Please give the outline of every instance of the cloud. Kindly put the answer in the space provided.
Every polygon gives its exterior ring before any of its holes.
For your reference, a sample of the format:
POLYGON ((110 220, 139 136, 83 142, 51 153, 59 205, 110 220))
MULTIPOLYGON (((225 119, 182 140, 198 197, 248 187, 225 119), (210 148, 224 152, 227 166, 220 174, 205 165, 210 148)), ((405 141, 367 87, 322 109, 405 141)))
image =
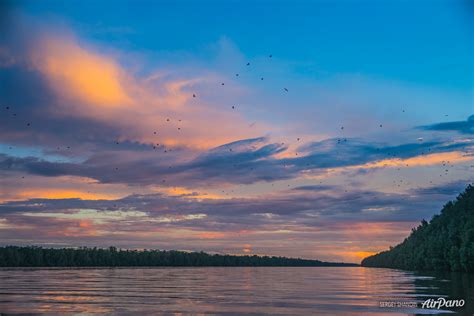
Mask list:
POLYGON ((333 221, 339 222, 362 221, 413 221, 436 210, 436 206, 448 198, 452 198, 466 183, 457 182, 437 187, 416 189, 406 193, 385 193, 374 191, 359 190, 355 187, 345 193, 336 187, 315 191, 308 187, 279 192, 281 194, 268 194, 263 196, 250 198, 214 199, 191 199, 187 196, 171 196, 160 193, 142 195, 136 194, 113 200, 63 199, 32 199, 28 200, 4 202, 0 204, 0 213, 23 213, 52 212, 81 209, 93 209, 99 211, 115 211, 134 210, 146 212, 149 216, 186 215, 201 213, 219 222, 248 224, 252 223, 258 226, 266 221, 287 222, 301 221, 302 226, 311 226, 333 221), (252 218, 258 214, 271 214, 275 216, 262 216, 258 218, 252 218), (433 195, 437 195, 435 199, 426 199, 426 194, 433 195), (412 210, 417 208, 421 209, 413 214, 412 210), (377 208, 378 212, 366 212, 377 208))
POLYGON ((457 121, 438 123, 430 125, 420 126, 419 129, 430 131, 453 131, 458 132, 462 134, 467 134, 469 135, 474 134, 474 115, 470 115, 466 121, 457 121))
MULTIPOLYGON (((7 83, 0 93, 8 102, 10 110, 3 108, 0 127, 2 141, 31 146, 42 146, 45 154, 54 154, 69 158, 74 157, 76 161, 60 162, 45 161, 42 157, 15 158, 15 149, 1 156, 1 165, 4 169, 52 177, 70 175, 92 178, 104 183, 117 183, 150 185, 159 183, 180 186, 184 183, 212 186, 223 184, 248 184, 297 178, 309 172, 315 174, 325 173, 328 169, 352 166, 362 168, 371 162, 373 167, 383 167, 375 162, 381 162, 390 167, 398 164, 392 160, 420 159, 410 162, 421 166, 433 153, 445 153, 470 148, 467 141, 453 142, 434 140, 394 145, 355 138, 330 138, 301 145, 293 152, 289 149, 292 144, 277 142, 276 138, 258 136, 267 134, 261 129, 249 128, 245 118, 229 106, 223 107, 232 96, 209 103, 209 99, 193 98, 193 91, 199 88, 206 93, 221 88, 218 74, 206 72, 197 75, 193 73, 175 75, 172 71, 153 70, 147 75, 125 67, 118 52, 113 53, 82 41, 70 32, 54 32, 50 28, 15 38, 12 33, 7 43, 15 43, 5 50, 5 56, 15 56, 15 63, 0 71, 0 76, 7 83), (34 92, 18 94, 19 90, 34 92)), ((23 28, 31 22, 24 18, 23 28)))
POLYGON ((454 181, 444 185, 421 188, 415 190, 414 194, 422 196, 456 196, 464 190, 466 186, 466 181, 454 181))
POLYGON ((70 175, 90 178, 105 183, 122 183, 132 185, 147 185, 160 184, 166 186, 180 186, 184 183, 192 187, 196 186, 217 187, 223 184, 248 184, 298 178, 309 172, 313 175, 324 174, 329 169, 345 168, 360 169, 388 168, 408 165, 413 166, 433 165, 447 161, 458 163, 473 160, 472 156, 463 152, 472 150, 472 143, 468 141, 445 142, 437 141, 418 143, 410 143, 391 146, 383 144, 377 144, 351 139, 342 140, 332 139, 310 143, 300 147, 301 156, 296 158, 278 158, 278 155, 288 149, 283 144, 269 143, 266 137, 241 140, 213 148, 201 154, 195 155, 185 149, 178 149, 167 151, 166 147, 151 148, 147 147, 142 149, 130 143, 131 148, 117 151, 112 149, 98 153, 78 163, 48 161, 35 157, 15 157, 0 153, 0 170, 23 172, 50 177, 70 175))
POLYGON ((438 163, 444 159, 450 159, 457 162, 472 160, 472 157, 464 156, 463 151, 472 151, 472 142, 469 140, 455 142, 451 141, 434 141, 428 142, 408 143, 397 145, 392 145, 363 141, 358 139, 342 138, 337 139, 329 139, 304 145, 299 148, 300 157, 296 158, 290 158, 280 159, 283 164, 291 166, 290 170, 297 171, 319 169, 350 167, 357 169, 392 167, 408 164, 412 166, 417 165, 427 165, 438 163))
POLYGON ((185 196, 169 196, 161 193, 144 195, 136 194, 113 200, 53 199, 33 199, 0 203, 0 236, 4 244, 17 239, 27 243, 31 239, 37 244, 59 243, 63 245, 78 245, 91 244, 108 246, 112 238, 115 245, 129 247, 156 247, 168 249, 187 249, 239 253, 243 244, 251 244, 255 252, 278 254, 293 254, 291 248, 306 249, 300 256, 324 258, 351 258, 361 251, 379 251, 402 240, 412 227, 423 218, 428 219, 448 200, 458 194, 451 189, 466 184, 450 183, 444 188, 432 188, 436 193, 422 189, 400 194, 361 190, 354 187, 348 193, 340 190, 293 190, 252 198, 216 199, 211 200, 191 199, 185 196), (278 246, 273 242, 279 240, 278 246))
POLYGON ((323 185, 304 185, 306 186, 301 186, 293 188, 293 190, 302 191, 326 191, 333 190, 337 189, 337 186, 323 185))
POLYGON ((81 47, 73 41, 55 38, 45 38, 40 43, 32 53, 32 62, 34 66, 47 76, 52 88, 59 94, 70 95, 73 100, 77 100, 93 104, 97 106, 124 106, 131 105, 132 101, 130 97, 125 89, 124 84, 126 74, 121 68, 108 57, 92 53, 81 47))
POLYGON ((169 146, 188 147, 195 149, 207 149, 243 138, 254 137, 263 133, 262 127, 248 128, 249 123, 239 111, 232 109, 227 98, 241 94, 236 81, 231 89, 219 84, 226 79, 218 74, 202 70, 191 70, 184 72, 177 66, 166 70, 156 69, 135 69, 125 62, 127 53, 109 50, 78 39, 72 32, 64 31, 64 26, 58 27, 60 32, 24 17, 16 21, 16 27, 9 28, 9 36, 0 39, 0 64, 4 65, 0 70, 0 78, 6 79, 4 88, 0 88, 3 110, 9 105, 10 111, 1 117, 4 133, 3 139, 22 141, 25 145, 39 138, 44 146, 63 146, 65 141, 75 140, 78 144, 96 146, 107 140, 112 143, 116 140, 152 145, 158 143, 169 146), (216 92, 216 88, 227 92, 226 99, 206 96, 216 92), (25 125, 31 123, 30 128, 19 132, 19 125, 25 125), (62 132, 64 138, 58 138, 58 131, 62 132), (96 131, 95 126, 100 126, 102 132, 96 131), (27 91, 20 94, 15 91, 27 91))

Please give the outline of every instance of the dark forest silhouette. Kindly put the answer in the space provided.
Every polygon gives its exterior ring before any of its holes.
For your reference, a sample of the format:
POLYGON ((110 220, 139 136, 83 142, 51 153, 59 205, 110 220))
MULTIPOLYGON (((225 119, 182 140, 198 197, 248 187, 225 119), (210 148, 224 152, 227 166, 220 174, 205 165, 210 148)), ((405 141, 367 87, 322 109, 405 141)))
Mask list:
POLYGON ((362 262, 362 266, 369 267, 379 267, 396 268, 410 270, 455 271, 474 272, 474 186, 469 185, 464 192, 460 194, 454 202, 449 202, 444 206, 439 215, 434 215, 430 222, 423 220, 419 226, 413 229, 411 234, 400 244, 387 251, 365 258, 362 262))
POLYGON ((211 254, 200 252, 167 251, 153 250, 124 250, 111 247, 105 249, 99 248, 58 248, 26 247, 9 246, 0 248, 0 267, 93 267, 154 266, 356 266, 356 264, 335 263, 312 260, 281 257, 255 256, 243 256, 211 254))

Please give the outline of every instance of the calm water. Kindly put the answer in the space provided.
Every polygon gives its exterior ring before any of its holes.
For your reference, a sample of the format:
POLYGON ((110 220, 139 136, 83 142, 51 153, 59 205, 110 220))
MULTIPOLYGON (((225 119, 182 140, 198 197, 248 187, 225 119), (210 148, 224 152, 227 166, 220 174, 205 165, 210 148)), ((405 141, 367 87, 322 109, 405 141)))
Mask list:
POLYGON ((267 314, 272 315, 393 315, 440 314, 441 311, 416 308, 380 308, 380 302, 421 302, 430 297, 462 298, 466 299, 466 306, 457 312, 461 315, 473 315, 474 289, 474 275, 451 274, 430 276, 388 269, 378 269, 335 267, 294 268, 280 267, 268 268, 227 267, 223 268, 133 268, 97 269, 0 269, 0 313, 50 313, 62 315, 67 313, 78 314, 101 313, 128 314, 183 314, 202 315, 206 314, 245 315, 267 314))

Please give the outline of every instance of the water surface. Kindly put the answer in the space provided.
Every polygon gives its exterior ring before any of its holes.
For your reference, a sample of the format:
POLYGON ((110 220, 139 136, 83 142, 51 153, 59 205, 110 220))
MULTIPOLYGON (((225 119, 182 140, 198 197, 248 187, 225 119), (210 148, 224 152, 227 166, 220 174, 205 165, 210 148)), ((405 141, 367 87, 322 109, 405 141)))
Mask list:
POLYGON ((353 267, 208 267, 204 268, 144 268, 26 269, 22 268, 0 269, 0 313, 21 313, 86 314, 91 313, 146 314, 239 315, 315 315, 393 315, 446 314, 456 312, 460 315, 474 315, 474 279, 472 275, 453 274, 435 275, 418 274, 396 270, 353 267), (435 298, 442 297, 466 300, 466 307, 451 311, 426 310, 411 305, 431 297, 435 298), (380 307, 381 302, 406 303, 404 307, 380 307))

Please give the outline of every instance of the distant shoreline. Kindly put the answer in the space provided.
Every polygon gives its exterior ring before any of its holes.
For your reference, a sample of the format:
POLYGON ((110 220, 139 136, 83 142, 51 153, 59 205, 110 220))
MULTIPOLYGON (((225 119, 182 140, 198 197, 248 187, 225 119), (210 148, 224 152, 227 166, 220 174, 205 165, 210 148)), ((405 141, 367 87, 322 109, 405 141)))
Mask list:
MULTIPOLYGON (((21 269, 22 270, 34 270, 38 269, 45 270, 95 270, 118 269, 154 269, 181 268, 329 268, 333 267, 340 268, 352 268, 356 267, 367 268, 355 263, 344 263, 341 265, 333 265, 325 266, 327 265, 315 266, 290 266, 292 265, 284 266, 209 266, 142 266, 61 266, 16 266, 0 266, 0 271, 21 269)), ((381 268, 384 269, 392 269, 390 268, 381 268)), ((400 269, 394 269, 397 270, 402 270, 400 269)))
POLYGON ((22 247, 14 246, 0 247, 0 268, 118 268, 132 268, 136 267, 145 268, 168 267, 356 267, 361 265, 355 263, 327 262, 316 260, 270 256, 245 255, 241 256, 233 255, 210 254, 203 252, 192 252, 157 250, 137 250, 119 249, 115 247, 103 248, 45 248, 33 246, 22 247))

